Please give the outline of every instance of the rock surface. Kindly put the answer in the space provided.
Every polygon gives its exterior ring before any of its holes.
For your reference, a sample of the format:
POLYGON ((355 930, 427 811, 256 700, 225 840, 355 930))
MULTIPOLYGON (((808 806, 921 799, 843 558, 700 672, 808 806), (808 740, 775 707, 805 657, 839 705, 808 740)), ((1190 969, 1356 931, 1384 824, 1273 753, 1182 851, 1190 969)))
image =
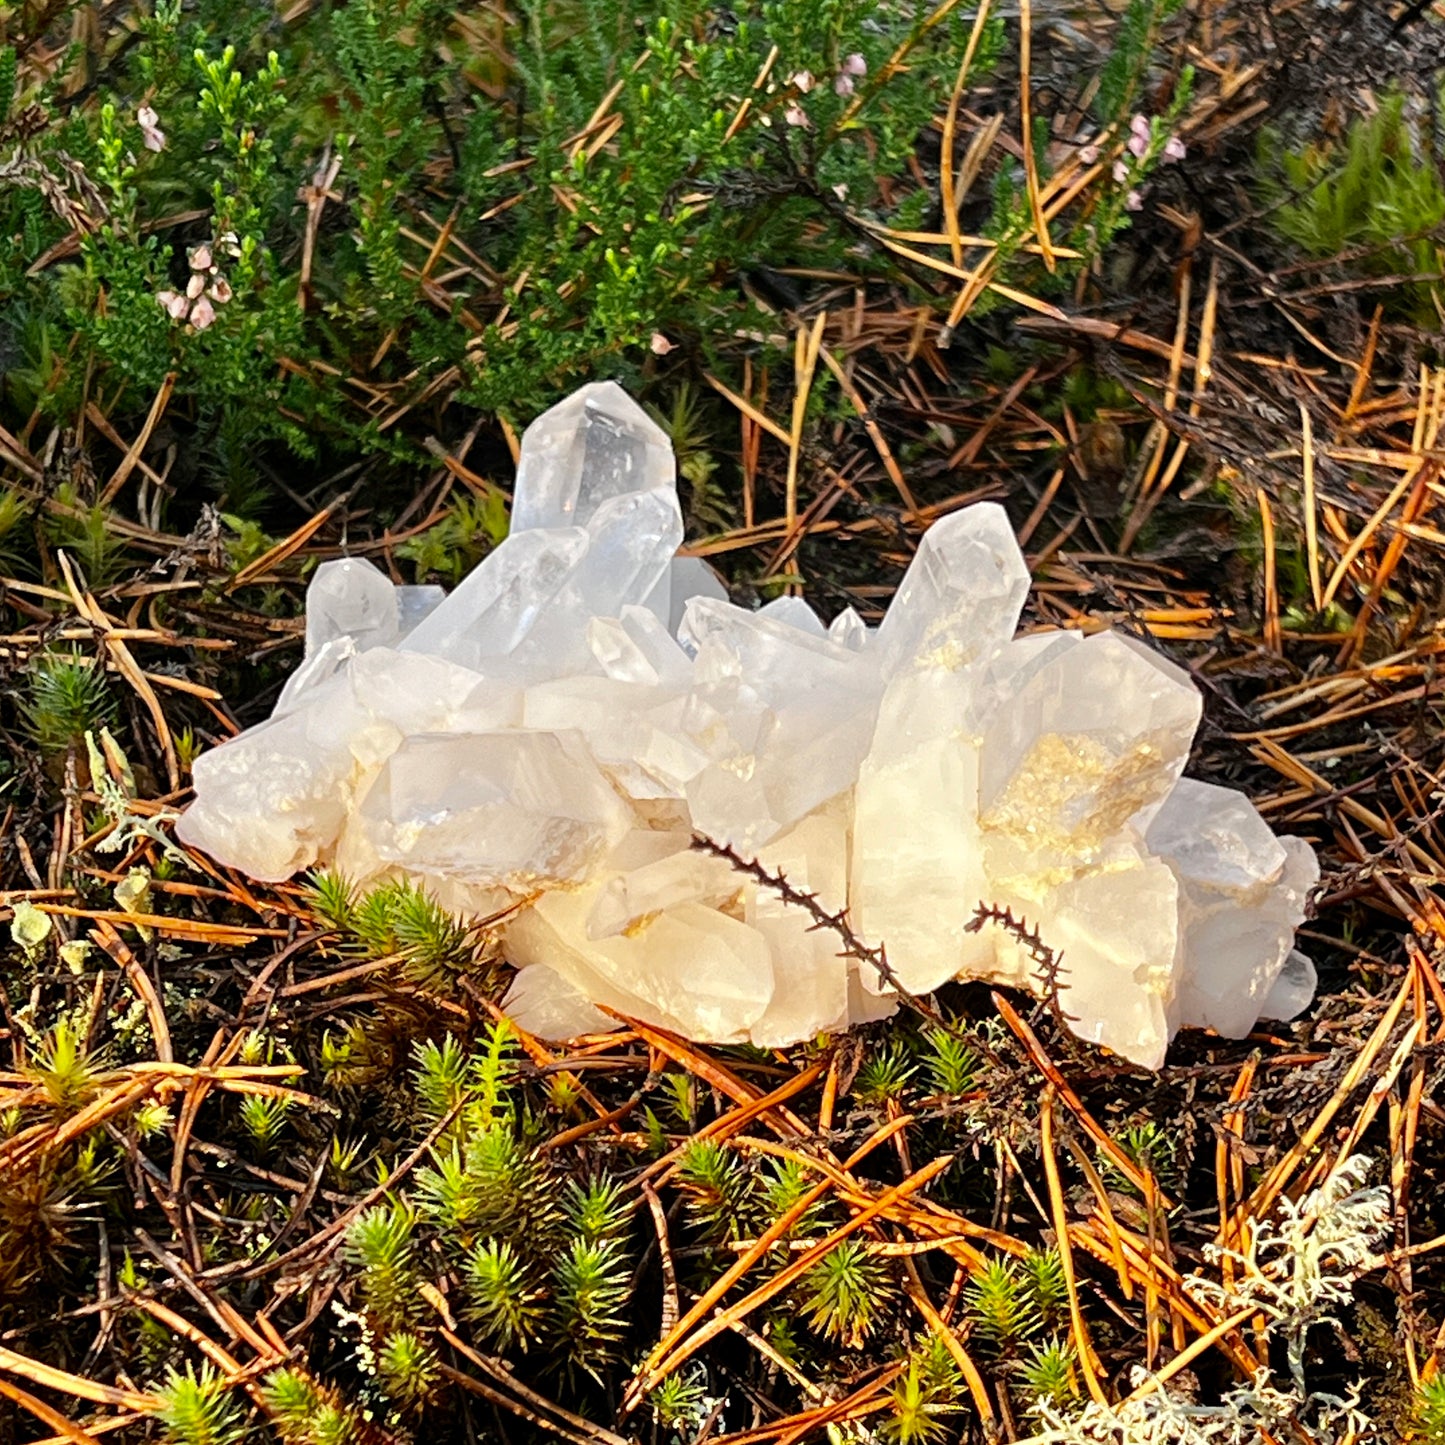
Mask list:
POLYGON ((195 801, 177 826, 182 840, 263 881, 333 865, 357 883, 407 875, 452 909, 507 916, 504 949, 519 971, 507 1004, 518 1024, 552 1038, 614 1026, 610 1009, 707 1041, 780 1046, 885 1015, 897 1004, 891 982, 842 953, 838 937, 749 875, 691 845, 697 832, 782 876, 886 950, 893 982, 916 994, 961 977, 1037 988, 1039 962, 1004 928, 969 929, 981 903, 1027 919, 1060 958, 1059 1001, 1077 1034, 1146 1067, 1159 1067, 1174 1031, 1189 1024, 1242 1038, 1261 1016, 1292 1016, 1310 1003, 1315 975, 1292 941, 1319 869, 1308 843, 1275 836, 1243 794, 1181 777, 1201 711, 1189 675, 1120 633, 1015 635, 1030 577, 1002 508, 981 503, 941 519, 928 531, 880 627, 870 631, 850 608, 827 627, 801 598, 782 598, 753 613, 733 605, 705 562, 675 556, 683 534, 672 453, 663 432, 613 383, 587 386, 537 420, 524 434, 509 537, 454 591, 396 586, 366 560, 323 563, 308 590, 306 654, 269 720, 199 758, 195 801))

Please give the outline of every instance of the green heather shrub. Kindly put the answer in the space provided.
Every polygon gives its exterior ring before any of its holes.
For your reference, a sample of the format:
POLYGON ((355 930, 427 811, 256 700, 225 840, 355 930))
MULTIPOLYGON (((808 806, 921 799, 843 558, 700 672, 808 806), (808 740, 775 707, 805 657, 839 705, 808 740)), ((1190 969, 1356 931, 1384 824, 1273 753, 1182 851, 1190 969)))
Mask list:
MULTIPOLYGON (((974 7, 849 0, 758 0, 725 9, 694 0, 620 6, 605 0, 532 0, 483 14, 439 0, 367 0, 276 9, 228 0, 149 0, 136 9, 133 34, 75 99, 74 74, 94 61, 80 46, 44 77, 0 47, 0 134, 17 147, 11 183, 0 191, 0 419, 17 431, 71 422, 88 400, 113 417, 141 418, 169 377, 174 387, 165 418, 186 446, 176 477, 198 479, 226 495, 228 524, 243 540, 287 458, 330 458, 363 450, 422 465, 439 403, 454 399, 523 422, 565 390, 603 373, 636 384, 677 344, 697 365, 729 371, 718 342, 767 354, 777 329, 741 282, 797 269, 900 279, 897 259, 876 241, 876 228, 936 225, 937 187, 916 165, 975 21, 974 7)), ((1099 119, 1114 124, 1136 105, 1163 22, 1179 0, 1131 0, 1096 93, 1099 119)), ((1001 167, 980 223, 1000 243, 1001 277, 1055 291, 1066 283, 1016 246, 1028 214, 1018 165, 1001 167)), ((401 550, 421 574, 452 582, 506 527, 497 502, 455 516, 447 537, 418 535, 401 550)), ((1092 253, 1125 222, 1125 194, 1158 158, 1171 118, 1157 118, 1157 143, 1066 240, 1092 253)), ((1014 39, 998 17, 985 24, 970 75, 982 83, 1014 39)), ((691 480, 706 511, 708 456, 699 448, 691 480)), ((697 430, 687 403, 671 424, 697 430)))
POLYGON ((1445 246, 1440 233, 1445 220, 1445 185, 1422 125, 1409 119, 1403 93, 1386 94, 1375 113, 1355 119, 1342 142, 1318 141, 1297 150, 1280 149, 1278 134, 1261 134, 1260 169, 1265 200, 1274 206, 1272 219, 1277 232, 1312 258, 1354 253, 1346 264, 1364 274, 1383 277, 1401 274, 1428 278, 1389 291, 1420 324, 1438 325, 1443 291, 1438 277, 1445 268, 1445 246))

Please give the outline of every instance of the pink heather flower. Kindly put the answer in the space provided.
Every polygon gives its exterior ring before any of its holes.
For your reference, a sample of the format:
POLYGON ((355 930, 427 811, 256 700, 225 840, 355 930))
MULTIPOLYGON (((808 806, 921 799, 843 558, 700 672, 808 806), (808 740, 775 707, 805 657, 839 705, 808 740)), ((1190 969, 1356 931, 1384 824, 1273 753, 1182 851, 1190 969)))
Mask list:
POLYGON ((192 326, 198 331, 204 330, 212 324, 216 316, 215 310, 210 300, 202 295, 195 303, 191 310, 189 319, 192 326))
POLYGON ((185 294, 188 299, 194 300, 200 297, 205 289, 206 281, 204 276, 200 274, 193 274, 188 281, 185 294))
POLYGON ((211 300, 218 304, 223 304, 232 299, 233 291, 228 282, 222 277, 217 277, 207 289, 206 294, 211 300))
POLYGON ((650 341, 650 350, 657 356, 665 356, 675 349, 676 344, 670 340, 661 332, 653 332, 650 341))
POLYGON ((145 147, 152 152, 159 152, 164 148, 166 141, 165 133, 159 128, 157 112, 147 104, 139 107, 136 114, 137 122, 141 128, 145 147))
POLYGON ((1137 158, 1143 158, 1149 149, 1150 139, 1147 133, 1142 134, 1136 130, 1131 135, 1127 143, 1127 150, 1137 158))
POLYGON ((191 251, 189 260, 192 271, 203 272, 214 270, 213 256, 211 248, 208 244, 202 244, 191 251))
POLYGON ((1115 161, 1112 171, 1113 178, 1115 182, 1121 184, 1127 179, 1128 173, 1128 167, 1124 161, 1121 159, 1115 161))
POLYGON ((1162 152, 1162 159, 1164 163, 1174 163, 1182 160, 1187 153, 1185 143, 1177 136, 1171 135, 1166 142, 1162 152))
POLYGON ((815 83, 814 78, 810 72, 803 70, 788 77, 788 84, 794 87, 801 93, 808 93, 813 87, 815 83))
POLYGON ((1135 135, 1142 135, 1146 140, 1151 136, 1152 127, 1149 118, 1141 113, 1133 116, 1130 124, 1131 132, 1135 135))
POLYGON ((1081 147, 1078 152, 1078 157, 1081 163, 1087 166, 1095 163, 1099 157, 1099 149, 1096 144, 1090 143, 1081 147))
POLYGON ((865 57, 860 53, 855 52, 848 55, 843 62, 841 69, 842 73, 855 77, 863 77, 869 72, 865 57))
POLYGON ((172 320, 180 320, 184 318, 189 308, 189 302, 187 298, 171 290, 161 290, 156 295, 156 300, 167 312, 172 320))
POLYGON ((1141 210, 1143 205, 1142 198, 1138 190, 1130 190, 1127 195, 1125 201, 1125 209, 1131 212, 1137 212, 1141 210))
POLYGON ((807 115, 801 107, 795 103, 787 108, 784 113, 784 120, 790 127, 809 128, 810 122, 807 115))
POLYGON ((234 258, 239 258, 241 254, 241 249, 237 234, 233 231, 228 231, 220 237, 218 243, 222 251, 234 258))
POLYGON ((840 96, 851 96, 855 90, 855 82, 852 76, 845 72, 840 72, 836 78, 834 84, 835 92, 840 96))

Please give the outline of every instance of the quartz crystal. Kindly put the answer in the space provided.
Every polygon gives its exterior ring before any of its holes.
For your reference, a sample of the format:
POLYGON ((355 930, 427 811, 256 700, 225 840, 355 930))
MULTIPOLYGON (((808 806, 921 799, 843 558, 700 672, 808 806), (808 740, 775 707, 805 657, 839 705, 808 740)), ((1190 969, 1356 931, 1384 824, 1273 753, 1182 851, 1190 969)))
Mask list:
POLYGON ((453 591, 395 584, 371 562, 349 557, 318 566, 308 592, 304 657, 268 720, 205 754, 194 764, 195 799, 176 829, 182 840, 263 881, 324 865, 358 883, 408 877, 453 910, 493 921, 516 975, 504 1005, 518 1025, 551 1040, 611 1029, 630 1016, 699 1040, 778 1047, 888 1015, 901 988, 917 995, 957 977, 1039 989, 1041 961, 1003 924, 974 925, 981 904, 1035 927, 1051 952, 1060 1008, 1078 1036, 1154 1068, 1181 1026, 1243 1038, 1261 1017, 1291 1018, 1311 1002, 1315 970, 1292 946, 1319 864, 1304 840, 1277 837, 1243 793, 1182 777, 1201 711, 1190 675, 1123 633, 1017 632, 1030 577, 1003 508, 979 503, 938 520, 926 534, 879 628, 847 609, 827 625, 801 597, 783 596, 754 612, 734 605, 705 561, 676 555, 683 535, 674 459, 663 431, 614 383, 587 386, 535 421, 523 436, 509 536, 453 591), (886 970, 850 957, 821 910, 886 951, 886 970), (813 897, 812 910, 786 901, 767 876, 813 897), (736 863, 695 846, 698 835, 732 849, 736 863))

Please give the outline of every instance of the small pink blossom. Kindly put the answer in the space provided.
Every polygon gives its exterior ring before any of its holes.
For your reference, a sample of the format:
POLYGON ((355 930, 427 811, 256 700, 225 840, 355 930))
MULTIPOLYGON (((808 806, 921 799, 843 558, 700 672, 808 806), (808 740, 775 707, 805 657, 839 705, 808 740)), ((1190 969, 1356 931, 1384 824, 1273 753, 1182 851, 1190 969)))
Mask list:
POLYGON ((137 121, 142 131, 143 142, 146 148, 153 152, 159 152, 165 148, 166 135, 159 127, 159 118, 155 110, 150 105, 146 104, 139 107, 136 114, 137 121))
POLYGON ((214 270, 213 254, 210 245, 204 243, 191 251, 189 260, 192 271, 203 272, 214 270))
POLYGON ((234 231, 228 231, 219 238, 218 244, 221 250, 233 258, 239 258, 241 254, 241 247, 237 235, 234 231))
POLYGON ((852 76, 845 72, 840 72, 836 78, 834 84, 835 92, 840 96, 851 96, 855 90, 855 82, 852 76))
POLYGON ((841 72, 854 77, 863 77, 869 72, 865 57, 860 53, 855 52, 849 54, 844 60, 841 67, 841 72))
POLYGON ((657 356, 667 356, 677 345, 669 339, 661 332, 653 332, 650 341, 650 350, 657 356))
POLYGON ((1115 182, 1121 184, 1125 182, 1128 177, 1128 165, 1121 159, 1115 161, 1112 171, 1113 178, 1115 182))
POLYGON ((202 295, 194 304, 191 310, 189 318, 190 324, 198 331, 204 330, 212 324, 216 317, 216 312, 210 300, 202 295))
POLYGON ((1139 191, 1131 189, 1128 193, 1125 199, 1125 209, 1131 212, 1137 212, 1141 210, 1143 205, 1143 201, 1139 191))
POLYGON ((211 300, 218 304, 223 304, 232 299, 233 292, 229 283, 222 277, 217 277, 207 289, 206 294, 211 300))
POLYGON ((1162 152, 1162 159, 1164 163, 1175 163, 1181 161, 1187 153, 1185 143, 1177 136, 1171 135, 1166 142, 1162 152))
POLYGON ((1130 137, 1127 143, 1127 150, 1137 158, 1143 158, 1149 149, 1150 141, 1149 136, 1135 131, 1130 137))
POLYGON ((189 302, 186 297, 171 290, 161 290, 156 295, 156 300, 167 312, 171 319, 179 320, 184 318, 189 308, 189 302))
POLYGON ((187 283, 186 292, 186 297, 191 300, 195 300, 201 296, 205 288, 206 282, 204 275, 194 272, 187 283))
POLYGON ((784 120, 790 127, 810 128, 810 121, 805 111, 795 103, 787 108, 784 113, 784 120))
POLYGON ((845 201, 849 195, 847 183, 838 183, 832 187, 834 193, 840 201, 845 201))
POLYGON ((800 92, 806 94, 812 89, 815 83, 814 78, 810 72, 804 70, 789 76, 787 83, 795 88, 800 92))
POLYGON ((1090 143, 1079 148, 1078 157, 1081 163, 1087 166, 1095 164, 1099 157, 1099 149, 1096 144, 1090 143))
POLYGON ((1152 132, 1152 125, 1148 117, 1141 113, 1133 116, 1130 123, 1131 132, 1135 135, 1141 135, 1147 140, 1152 132))

